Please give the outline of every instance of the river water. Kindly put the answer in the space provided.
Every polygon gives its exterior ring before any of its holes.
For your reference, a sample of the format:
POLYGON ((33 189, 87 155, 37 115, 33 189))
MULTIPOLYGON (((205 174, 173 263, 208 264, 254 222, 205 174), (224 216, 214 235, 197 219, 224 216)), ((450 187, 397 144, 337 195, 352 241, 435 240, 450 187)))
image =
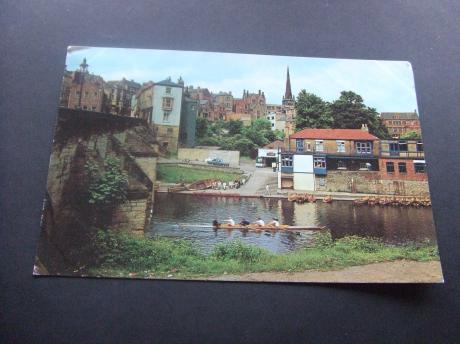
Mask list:
POLYGON ((210 225, 213 219, 222 221, 230 215, 238 223, 243 217, 252 222, 259 216, 267 222, 276 216, 282 224, 302 226, 325 226, 329 228, 333 237, 338 238, 348 235, 353 235, 377 237, 390 244, 399 244, 411 241, 436 241, 431 208, 354 206, 350 201, 336 201, 330 204, 320 202, 316 203, 296 204, 283 199, 236 198, 200 196, 179 194, 157 193, 152 221, 147 235, 188 239, 205 252, 210 252, 215 244, 239 238, 243 242, 256 245, 278 253, 291 251, 312 245, 313 232, 309 231, 286 231, 268 232, 213 230, 210 225))

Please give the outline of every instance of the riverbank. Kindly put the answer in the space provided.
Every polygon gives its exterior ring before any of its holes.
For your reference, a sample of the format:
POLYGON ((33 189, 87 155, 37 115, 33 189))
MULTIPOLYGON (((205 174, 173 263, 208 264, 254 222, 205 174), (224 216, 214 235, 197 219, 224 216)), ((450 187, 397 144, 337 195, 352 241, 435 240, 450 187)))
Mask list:
POLYGON ((189 241, 163 238, 152 239, 141 238, 125 233, 119 233, 108 231, 100 231, 96 240, 96 250, 99 255, 99 263, 85 272, 88 276, 149 278, 231 280, 296 281, 312 281, 317 276, 322 280, 314 281, 347 282, 355 276, 356 282, 378 282, 383 279, 394 282, 417 282, 422 279, 418 274, 420 267, 412 278, 410 269, 398 271, 398 265, 392 270, 387 270, 383 278, 377 270, 376 275, 369 274, 366 278, 366 272, 370 273, 372 269, 360 273, 352 272, 332 273, 338 270, 378 263, 397 262, 433 262, 425 266, 425 272, 438 282, 442 279, 442 275, 436 267, 439 259, 436 246, 428 243, 399 245, 395 246, 386 244, 376 239, 352 236, 333 240, 328 232, 315 234, 314 246, 297 250, 286 254, 274 254, 257 246, 247 245, 238 240, 216 245, 211 253, 206 255, 199 251, 189 241), (333 274, 321 277, 312 273, 328 271, 333 274))
POLYGON ((442 267, 439 261, 419 262, 419 261, 397 260, 399 261, 366 264, 368 265, 355 266, 337 270, 328 271, 308 270, 300 272, 269 272, 253 273, 238 275, 222 275, 209 278, 206 280, 221 281, 238 281, 261 282, 265 281, 280 282, 303 282, 334 283, 334 282, 347 283, 443 283, 442 267))

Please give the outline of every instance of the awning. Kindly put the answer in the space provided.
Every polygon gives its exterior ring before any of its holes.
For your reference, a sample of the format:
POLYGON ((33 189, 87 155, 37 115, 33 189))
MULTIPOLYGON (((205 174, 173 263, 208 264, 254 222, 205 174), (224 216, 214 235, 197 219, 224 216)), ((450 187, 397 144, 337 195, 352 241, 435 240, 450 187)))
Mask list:
POLYGON ((425 164, 425 160, 413 160, 413 163, 421 163, 425 164))

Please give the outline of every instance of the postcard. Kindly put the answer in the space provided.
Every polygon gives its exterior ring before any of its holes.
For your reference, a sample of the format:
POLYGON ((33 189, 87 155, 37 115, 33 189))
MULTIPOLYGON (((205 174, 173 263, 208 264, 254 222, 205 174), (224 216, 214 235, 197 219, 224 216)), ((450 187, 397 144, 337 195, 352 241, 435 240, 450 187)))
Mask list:
POLYGON ((34 271, 35 275, 189 280, 272 282, 443 283, 432 211, 420 118, 431 114, 419 114, 411 64, 403 61, 355 60, 243 54, 69 46, 63 75, 34 271))

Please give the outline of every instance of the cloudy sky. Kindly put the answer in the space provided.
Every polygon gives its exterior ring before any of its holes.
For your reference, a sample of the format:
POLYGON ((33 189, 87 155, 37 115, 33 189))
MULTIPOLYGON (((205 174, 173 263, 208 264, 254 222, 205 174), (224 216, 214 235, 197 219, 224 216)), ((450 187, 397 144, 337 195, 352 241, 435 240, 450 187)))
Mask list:
POLYGON ((148 81, 160 81, 170 76, 175 81, 181 76, 184 80, 184 84, 209 88, 211 92, 230 91, 236 97, 241 97, 244 89, 254 92, 261 90, 265 92, 268 103, 280 104, 285 90, 286 69, 289 65, 291 79, 292 91, 295 96, 303 89, 315 94, 328 101, 332 101, 338 98, 342 90, 351 90, 361 95, 366 105, 376 108, 378 112, 408 112, 417 109, 414 81, 411 65, 407 62, 395 61, 355 60, 240 54, 161 50, 109 48, 69 48, 66 63, 68 71, 77 69, 83 58, 86 57, 90 72, 102 76, 106 81, 120 79, 124 77, 141 83, 148 81))

